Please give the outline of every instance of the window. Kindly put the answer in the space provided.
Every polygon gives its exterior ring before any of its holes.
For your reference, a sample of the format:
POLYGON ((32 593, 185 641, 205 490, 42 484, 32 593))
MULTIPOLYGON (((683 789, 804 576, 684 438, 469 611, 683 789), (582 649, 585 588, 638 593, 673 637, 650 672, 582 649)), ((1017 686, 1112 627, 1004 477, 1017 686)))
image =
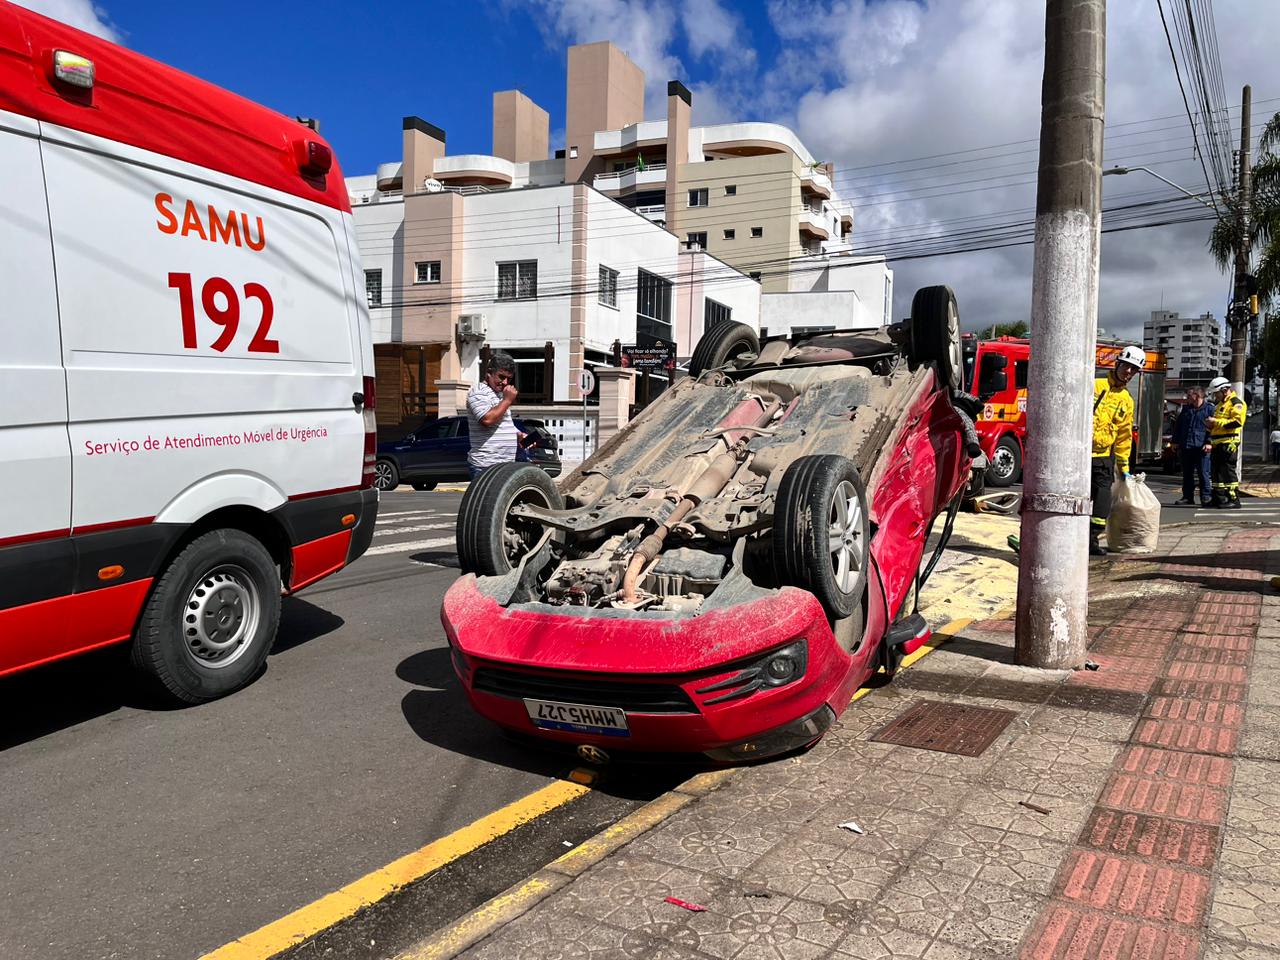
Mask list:
POLYGON ((637 279, 637 343, 644 343, 644 338, 667 340, 672 340, 671 312, 672 286, 671 281, 643 270, 638 270, 637 279))
POLYGON ((691 207, 704 207, 708 206, 708 188, 700 188, 698 189, 690 189, 688 192, 688 205, 691 207))
POLYGON ((687 234, 687 247, 690 249, 700 248, 704 250, 707 249, 708 243, 707 236, 707 232, 691 232, 687 234))
POLYGON ((704 301, 704 332, 710 331, 714 327, 722 323, 730 322, 732 314, 732 308, 707 297, 704 301))
POLYGON ((1024 360, 1015 361, 1014 368, 1015 387, 1019 389, 1026 388, 1028 384, 1028 372, 1029 362, 1024 360))
POLYGON ((601 304, 617 308, 617 282, 619 273, 601 264, 599 271, 599 288, 598 299, 601 304))
POLYGON ((762 274, 760 271, 754 271, 749 273, 750 279, 756 282, 761 282, 762 274))
MULTIPOLYGON (((445 438, 451 435, 455 424, 453 420, 449 418, 441 419, 433 416, 425 420, 418 428, 414 430, 413 435, 416 441, 435 440, 445 438)), ((464 424, 467 418, 462 418, 464 424)))
POLYGON ((753 226, 751 229, 751 238, 762 238, 763 234, 763 227, 753 226))
POLYGON ((380 306, 382 302, 382 269, 365 270, 366 296, 368 306, 380 306))
POLYGON ((724 188, 725 196, 736 196, 736 185, 726 185, 724 188))
POLYGON ((725 229, 723 232, 723 238, 726 240, 731 240, 735 239, 736 235, 736 229, 725 229))
POLYGON ((415 263, 415 283, 423 284, 428 283, 439 283, 441 274, 441 261, 422 261, 415 263))
POLYGON ((497 300, 537 299, 537 260, 497 263, 498 283, 497 300))

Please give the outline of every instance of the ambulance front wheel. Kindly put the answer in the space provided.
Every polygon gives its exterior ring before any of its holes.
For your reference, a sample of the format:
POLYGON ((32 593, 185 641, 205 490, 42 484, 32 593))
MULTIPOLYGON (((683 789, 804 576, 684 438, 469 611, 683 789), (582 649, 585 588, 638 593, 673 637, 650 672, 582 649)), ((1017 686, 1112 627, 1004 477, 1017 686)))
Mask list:
POLYGON ((261 670, 280 624, 281 578, 274 559, 259 541, 237 529, 219 529, 203 534, 185 547, 160 577, 142 613, 130 656, 135 667, 152 678, 171 699, 190 704, 205 702, 229 694, 253 680, 261 670))

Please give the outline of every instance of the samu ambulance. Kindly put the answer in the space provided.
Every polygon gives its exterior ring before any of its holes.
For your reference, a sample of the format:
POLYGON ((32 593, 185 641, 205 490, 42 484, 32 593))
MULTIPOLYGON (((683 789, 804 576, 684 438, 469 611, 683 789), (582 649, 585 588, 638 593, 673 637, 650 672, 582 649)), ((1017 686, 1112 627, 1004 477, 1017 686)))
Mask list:
POLYGON ((368 548, 377 513, 371 336, 348 196, 329 147, 311 128, 174 69, 11 4, 0 1, 0 543, 0 676, 111 644, 131 643, 132 662, 180 701, 199 702, 231 692, 256 676, 275 638, 282 597, 344 567, 368 548))

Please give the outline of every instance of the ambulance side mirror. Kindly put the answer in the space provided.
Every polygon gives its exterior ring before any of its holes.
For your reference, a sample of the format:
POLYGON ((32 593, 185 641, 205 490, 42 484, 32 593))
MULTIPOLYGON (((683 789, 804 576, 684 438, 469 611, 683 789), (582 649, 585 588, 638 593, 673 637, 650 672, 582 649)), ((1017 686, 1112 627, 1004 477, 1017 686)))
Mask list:
POLYGON ((1008 362, 1007 357, 996 353, 984 353, 980 361, 978 389, 979 396, 984 400, 1008 388, 1008 375, 1006 369, 1008 362))

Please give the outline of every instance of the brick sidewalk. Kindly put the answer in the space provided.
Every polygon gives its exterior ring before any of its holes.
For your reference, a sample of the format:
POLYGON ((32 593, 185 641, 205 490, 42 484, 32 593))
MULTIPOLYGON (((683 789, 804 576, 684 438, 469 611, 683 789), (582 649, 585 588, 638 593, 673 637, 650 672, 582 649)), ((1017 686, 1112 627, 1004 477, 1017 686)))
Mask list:
POLYGON ((836 729, 806 755, 740 771, 723 788, 685 807, 465 953, 469 958, 780 958, 1036 958, 1280 958, 1280 602, 1266 582, 1280 529, 1175 527, 1163 535, 1159 557, 1111 560, 1095 567, 1090 620, 1095 671, 1051 675, 1012 666, 1012 623, 983 620, 850 708, 836 729), (1017 714, 995 741, 975 758, 869 740, 878 729, 923 700, 1008 710, 1017 714), (668 895, 707 907, 697 914, 663 901, 668 895), (839 828, 855 820, 863 834, 839 828))

